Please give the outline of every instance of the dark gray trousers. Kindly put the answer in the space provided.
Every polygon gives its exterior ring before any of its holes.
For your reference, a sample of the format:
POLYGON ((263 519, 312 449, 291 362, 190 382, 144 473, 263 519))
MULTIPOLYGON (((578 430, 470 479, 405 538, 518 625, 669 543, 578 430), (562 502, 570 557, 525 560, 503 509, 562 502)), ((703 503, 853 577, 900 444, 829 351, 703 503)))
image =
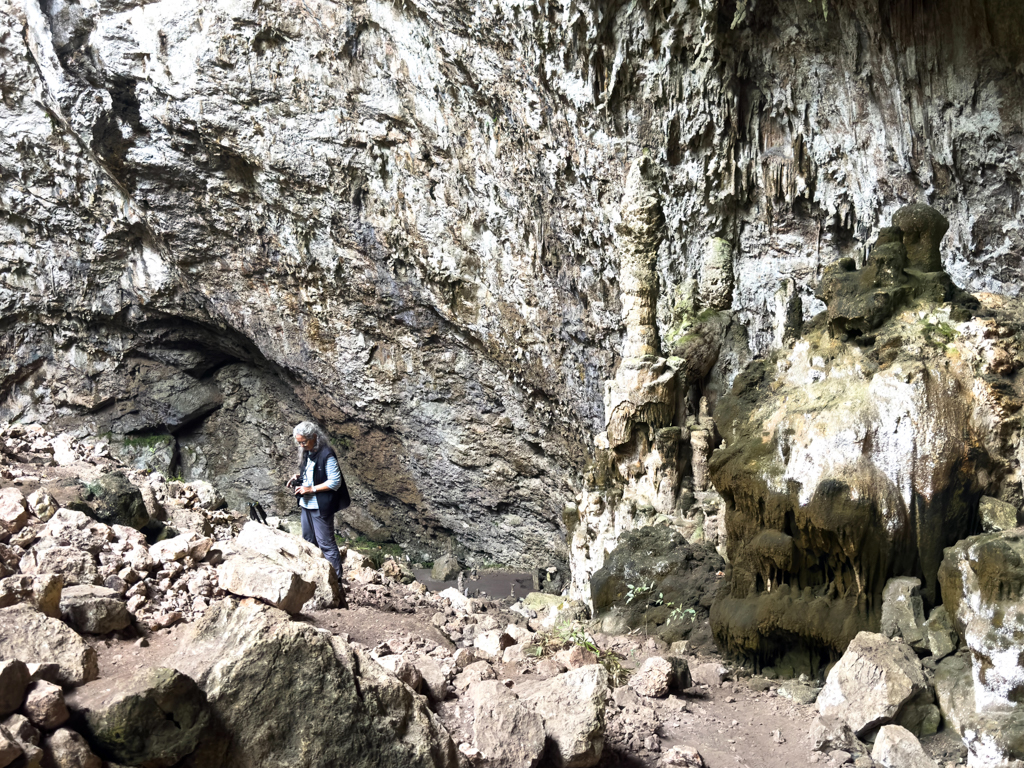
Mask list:
POLYGON ((334 523, 333 514, 329 519, 321 514, 319 510, 300 507, 302 535, 305 541, 317 545, 335 571, 340 581, 342 577, 342 566, 340 552, 334 534, 334 523))

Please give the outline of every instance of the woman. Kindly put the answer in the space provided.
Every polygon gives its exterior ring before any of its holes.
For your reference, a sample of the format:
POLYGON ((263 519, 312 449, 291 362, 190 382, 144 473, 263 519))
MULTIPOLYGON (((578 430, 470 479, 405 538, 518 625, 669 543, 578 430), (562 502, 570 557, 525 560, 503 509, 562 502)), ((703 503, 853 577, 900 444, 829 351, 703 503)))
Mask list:
MULTIPOLYGON (((342 576, 341 557, 334 533, 334 518, 336 512, 349 506, 350 498, 335 452, 323 431, 312 422, 304 421, 293 428, 293 436, 298 447, 299 472, 287 483, 293 489, 300 508, 302 533, 305 540, 318 546, 337 574, 340 584, 342 576)), ((341 605, 345 605, 344 592, 341 605)))

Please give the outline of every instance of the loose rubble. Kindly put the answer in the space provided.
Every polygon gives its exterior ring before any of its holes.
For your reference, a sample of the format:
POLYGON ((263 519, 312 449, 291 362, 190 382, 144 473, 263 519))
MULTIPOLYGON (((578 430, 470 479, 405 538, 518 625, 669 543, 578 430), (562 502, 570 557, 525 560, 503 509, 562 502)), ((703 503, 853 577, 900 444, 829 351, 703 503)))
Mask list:
MULTIPOLYGON (((338 680, 336 711, 358 718, 371 700, 376 734, 406 733, 392 745, 388 764, 446 766, 615 766, 723 766, 732 756, 785 748, 814 764, 872 766, 919 758, 916 734, 926 734, 935 707, 927 677, 935 664, 922 666, 910 647, 933 649, 936 659, 955 652, 956 638, 947 617, 891 610, 890 635, 865 638, 916 674, 894 703, 850 686, 864 662, 856 647, 822 680, 770 680, 706 654, 695 656, 685 640, 669 645, 656 636, 601 634, 581 603, 548 593, 495 601, 466 587, 433 592, 417 581, 405 563, 345 552, 346 590, 352 610, 393 617, 423 617, 417 632, 393 632, 365 643, 336 628, 351 611, 338 611, 342 587, 318 552, 294 535, 259 524, 228 508, 208 484, 187 484, 124 468, 100 447, 26 426, 0 428, 4 452, 41 457, 33 474, 24 462, 0 463, 0 474, 10 485, 0 490, 0 741, 0 766, 17 765, 171 765, 191 754, 212 764, 255 763, 328 740, 302 712, 318 695, 269 694, 258 701, 236 692, 276 685, 273 660, 297 654, 306 660, 278 664, 280 675, 293 687, 296 666, 323 665, 318 680, 338 680), (140 655, 167 633, 181 631, 183 640, 175 652, 120 683, 114 696, 100 671, 97 652, 129 645, 140 655), (121 474, 144 502, 144 517, 136 505, 111 498, 111 487, 135 497, 121 482, 105 483, 104 514, 95 516, 97 478, 121 474), (760 730, 724 714, 740 704, 769 712, 760 730), (289 723, 272 746, 264 739, 268 722, 289 723), (140 528, 98 520, 113 509, 140 528), (355 674, 363 705, 344 693, 355 674), (887 720, 868 711, 872 707, 900 712, 887 720), (839 696, 857 699, 858 707, 834 703, 839 696), (168 730, 163 712, 172 712, 177 726, 168 730), (291 586, 275 593, 279 575, 291 586), (229 741, 212 724, 232 732, 229 741)), ((337 746, 318 748, 315 765, 337 760, 337 746)), ((893 594, 913 597, 914 588, 893 586, 893 594)))

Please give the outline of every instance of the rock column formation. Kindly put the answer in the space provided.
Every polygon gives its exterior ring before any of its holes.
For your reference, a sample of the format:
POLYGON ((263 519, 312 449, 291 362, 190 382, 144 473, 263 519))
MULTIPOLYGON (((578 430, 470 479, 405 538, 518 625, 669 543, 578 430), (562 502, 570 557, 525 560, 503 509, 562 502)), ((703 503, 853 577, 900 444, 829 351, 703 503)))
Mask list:
POLYGON ((618 226, 622 317, 625 334, 621 360, 614 377, 605 383, 605 431, 595 438, 596 458, 588 472, 578 506, 570 506, 565 514, 570 533, 571 596, 591 601, 590 576, 602 566, 623 532, 657 522, 680 525, 692 535, 698 527, 704 536, 703 521, 683 521, 696 492, 714 504, 719 497, 708 485, 707 464, 716 436, 706 397, 700 398, 699 412, 687 418, 689 387, 705 378, 714 364, 728 323, 715 323, 713 318, 731 305, 733 293, 732 247, 720 237, 710 241, 699 278, 683 301, 679 326, 673 329, 673 355, 664 358, 657 316, 658 282, 655 267, 664 224, 660 186, 665 183, 662 172, 646 155, 631 163, 621 205, 622 223, 618 226), (692 489, 683 485, 687 448, 692 469, 692 489), (704 320, 696 319, 703 309, 704 320))

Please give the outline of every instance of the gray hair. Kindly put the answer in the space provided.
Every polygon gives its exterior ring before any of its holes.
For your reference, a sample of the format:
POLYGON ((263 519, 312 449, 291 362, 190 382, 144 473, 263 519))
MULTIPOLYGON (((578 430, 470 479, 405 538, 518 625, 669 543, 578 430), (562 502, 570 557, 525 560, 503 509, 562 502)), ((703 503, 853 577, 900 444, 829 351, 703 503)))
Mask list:
MULTIPOLYGON (((293 437, 301 437, 314 440, 314 446, 310 452, 314 452, 325 446, 331 447, 329 439, 322 429, 314 423, 310 421, 304 421, 293 427, 293 437)), ((298 449, 298 459, 301 465, 303 459, 304 449, 300 446, 298 449)))

